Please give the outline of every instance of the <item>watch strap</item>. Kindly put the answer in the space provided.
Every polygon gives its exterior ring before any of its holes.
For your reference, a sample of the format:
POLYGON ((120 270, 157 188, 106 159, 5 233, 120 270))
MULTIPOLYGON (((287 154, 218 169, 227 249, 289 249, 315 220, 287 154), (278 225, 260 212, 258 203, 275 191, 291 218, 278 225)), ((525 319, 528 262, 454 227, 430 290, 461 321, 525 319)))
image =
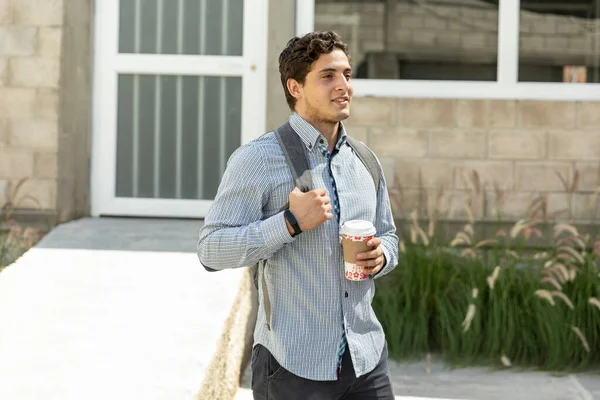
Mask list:
POLYGON ((294 231, 294 235, 291 236, 296 236, 302 232, 296 219, 292 213, 288 208, 284 212, 284 216, 291 226, 294 231))

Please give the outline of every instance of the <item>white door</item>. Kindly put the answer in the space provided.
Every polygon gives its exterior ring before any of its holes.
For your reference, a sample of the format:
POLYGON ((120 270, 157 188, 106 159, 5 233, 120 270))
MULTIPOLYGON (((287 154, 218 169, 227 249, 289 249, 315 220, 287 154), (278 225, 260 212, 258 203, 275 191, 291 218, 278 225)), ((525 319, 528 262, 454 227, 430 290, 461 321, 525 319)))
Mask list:
POLYGON ((237 147, 261 135, 265 125, 267 18, 267 0, 96 0, 94 107, 91 195, 92 215, 179 217, 204 217, 215 195, 228 158, 237 147))

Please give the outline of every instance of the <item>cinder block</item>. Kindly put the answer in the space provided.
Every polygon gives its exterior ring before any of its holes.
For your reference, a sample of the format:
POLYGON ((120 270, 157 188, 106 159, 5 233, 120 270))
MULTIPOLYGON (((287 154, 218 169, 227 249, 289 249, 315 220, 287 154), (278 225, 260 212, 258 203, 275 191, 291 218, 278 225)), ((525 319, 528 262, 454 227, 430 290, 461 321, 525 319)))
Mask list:
POLYGON ((59 59, 61 55, 62 28, 58 27, 41 27, 39 33, 39 55, 49 58, 54 58, 59 59))
POLYGON ((56 26, 62 25, 63 21, 63 0, 13 0, 13 5, 14 19, 15 23, 23 25, 56 26))
POLYGON ((553 129, 570 128, 575 128, 575 103, 563 101, 519 101, 518 105, 518 116, 519 125, 526 128, 549 128, 553 129))
POLYGON ((454 158, 486 158, 486 132, 482 130, 450 129, 437 129, 435 130, 430 130, 430 155, 435 157, 454 158))
POLYGON ((36 152, 34 155, 34 176, 37 178, 58 178, 58 157, 57 152, 36 152))
POLYGON ((563 191, 565 190, 557 174, 559 173, 566 178, 570 178, 572 170, 569 163, 533 162, 517 162, 516 167, 516 184, 518 190, 531 191, 563 191))
POLYGON ((592 130, 588 131, 549 131, 549 158, 554 159, 580 161, 578 160, 600 160, 600 134, 596 131, 592 130))
POLYGON ((14 58, 10 60, 11 76, 10 84, 14 86, 44 88, 58 88, 60 73, 60 62, 58 59, 42 58, 14 58))
POLYGON ((0 147, 0 178, 17 179, 33 176, 33 152, 27 149, 7 147, 0 147))
POLYGON ((29 117, 33 115, 34 111, 34 104, 36 92, 34 88, 18 88, 0 87, 0 116, 5 117, 29 117))
POLYGON ((0 26, 0 56, 29 56, 35 54, 36 48, 36 28, 32 27, 10 26, 0 26))
POLYGON ((546 157, 547 143, 547 137, 545 131, 521 130, 493 130, 489 132, 489 154, 490 158, 514 159, 542 159, 546 157))
POLYGON ((58 146, 58 129, 56 121, 36 119, 14 119, 10 121, 10 141, 11 145, 15 146, 31 148, 43 148, 56 150, 58 146))
POLYGON ((369 138, 369 144, 371 148, 376 154, 389 157, 422 157, 427 154, 428 142, 428 135, 427 131, 414 129, 385 127, 387 128, 371 128, 369 138))

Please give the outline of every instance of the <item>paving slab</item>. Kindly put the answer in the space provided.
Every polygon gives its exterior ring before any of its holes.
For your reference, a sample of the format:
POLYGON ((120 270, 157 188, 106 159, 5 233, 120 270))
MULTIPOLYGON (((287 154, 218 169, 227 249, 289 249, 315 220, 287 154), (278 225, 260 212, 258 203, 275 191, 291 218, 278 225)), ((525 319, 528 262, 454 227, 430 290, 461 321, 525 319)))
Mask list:
POLYGON ((580 374, 576 376, 577 384, 581 385, 582 389, 586 391, 591 394, 590 400, 600 400, 600 373, 598 372, 593 374, 580 374))
POLYGON ((390 361, 390 370, 396 395, 401 395, 428 398, 447 398, 461 400, 594 400, 590 392, 580 385, 575 375, 556 376, 552 374, 541 372, 523 371, 516 369, 465 368, 451 369, 438 360, 433 360, 428 374, 426 362, 400 363, 390 361))
POLYGON ((192 399, 200 389, 206 369, 215 353, 224 323, 238 291, 242 271, 204 272, 195 253, 195 239, 201 221, 113 219, 85 219, 60 226, 51 232, 43 241, 0 274, 0 400, 25 400, 42 398, 46 400, 129 400, 133 399, 156 400, 192 399))
POLYGON ((57 227, 37 244, 35 248, 72 249, 113 250, 124 251, 139 251, 185 253, 195 253, 199 228, 203 225, 203 220, 177 219, 140 218, 105 218, 84 218, 68 222, 57 227))

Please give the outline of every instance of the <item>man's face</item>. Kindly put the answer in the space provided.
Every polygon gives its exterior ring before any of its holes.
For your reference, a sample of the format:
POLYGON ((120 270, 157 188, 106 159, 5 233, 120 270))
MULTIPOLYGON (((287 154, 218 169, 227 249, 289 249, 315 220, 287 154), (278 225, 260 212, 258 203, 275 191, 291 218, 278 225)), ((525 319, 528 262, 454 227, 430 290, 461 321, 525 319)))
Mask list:
POLYGON ((351 81, 351 68, 348 58, 342 50, 336 49, 328 54, 323 54, 315 61, 306 77, 304 85, 298 85, 297 94, 296 111, 301 115, 318 122, 336 123, 349 117, 353 89, 351 81))

